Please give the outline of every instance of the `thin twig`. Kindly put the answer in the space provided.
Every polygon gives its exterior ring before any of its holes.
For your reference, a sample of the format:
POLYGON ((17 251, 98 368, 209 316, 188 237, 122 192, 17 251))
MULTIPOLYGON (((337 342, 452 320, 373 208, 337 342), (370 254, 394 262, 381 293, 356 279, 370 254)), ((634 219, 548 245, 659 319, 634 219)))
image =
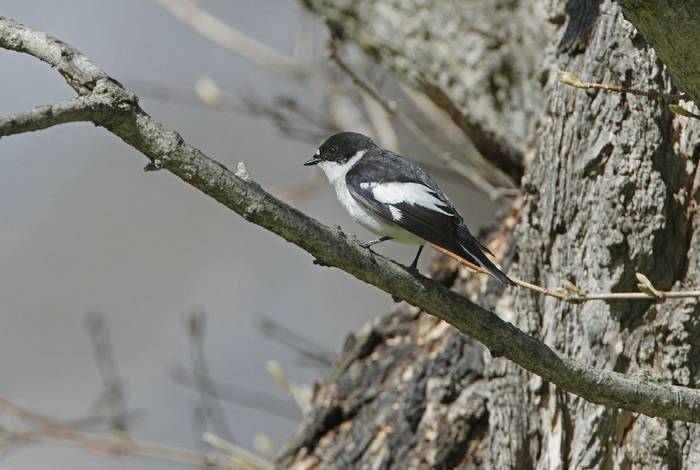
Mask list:
POLYGON ((239 448, 236 454, 227 453, 226 456, 202 453, 187 449, 154 443, 133 440, 121 434, 113 436, 104 436, 80 432, 12 401, 4 397, 0 397, 0 409, 13 415, 35 429, 29 430, 19 430, 6 432, 0 436, 3 441, 23 444, 37 440, 53 440, 71 443, 95 452, 109 454, 115 456, 138 456, 163 461, 216 470, 232 470, 244 468, 253 469, 264 469, 273 468, 270 463, 239 448))
POLYGON ((94 312, 85 317, 85 324, 92 342, 95 359, 104 387, 104 400, 111 417, 111 427, 115 430, 121 432, 127 432, 127 407, 123 387, 123 382, 119 374, 105 317, 94 312))
POLYGON ((505 175, 514 183, 519 185, 524 173, 525 158, 523 152, 510 143, 506 135, 492 130, 484 123, 463 112, 460 108, 448 95, 442 88, 428 81, 419 80, 420 89, 427 96, 441 109, 447 113, 450 118, 470 140, 474 147, 486 161, 505 175))
POLYGON ((214 432, 232 443, 234 439, 226 420, 224 411, 219 400, 219 395, 210 373, 204 350, 204 340, 206 317, 203 311, 196 311, 191 313, 187 321, 190 344, 190 350, 191 364, 196 386, 200 396, 199 408, 201 411, 205 426, 210 425, 214 432))
POLYGON ((268 102, 258 97, 253 92, 243 91, 234 93, 218 89, 214 94, 206 99, 189 87, 180 87, 162 83, 151 82, 138 79, 125 80, 136 92, 139 96, 146 97, 169 103, 177 104, 229 113, 245 115, 264 119, 272 124, 286 137, 306 142, 316 142, 327 134, 339 130, 325 116, 317 116, 314 111, 303 106, 294 97, 282 95, 277 96, 268 102), (310 128, 302 127, 292 122, 301 117, 310 128))
POLYGON ((615 93, 630 94, 638 96, 642 96, 650 99, 668 102, 678 102, 676 101, 687 99, 686 93, 670 94, 664 93, 654 90, 641 90, 624 86, 593 82, 582 81, 579 77, 569 72, 563 71, 559 71, 560 82, 581 89, 598 89, 615 93))
POLYGON ((440 108, 426 95, 403 83, 399 83, 399 87, 408 98, 414 107, 431 123, 432 127, 440 134, 442 138, 453 144, 460 144, 464 142, 465 138, 464 133, 449 117, 444 111, 440 108))
POLYGON ((258 328, 262 334, 286 346, 308 360, 312 361, 315 366, 326 369, 332 367, 335 360, 336 354, 317 343, 312 337, 303 335, 266 316, 260 316, 258 323, 258 328))
MULTIPOLYGON (((297 406, 289 401, 281 399, 268 393, 249 389, 215 380, 213 383, 219 399, 226 402, 260 411, 269 414, 284 418, 293 422, 298 422, 303 417, 297 406)), ((176 384, 193 389, 197 390, 197 384, 192 373, 188 371, 182 366, 175 366, 169 372, 170 377, 176 384)), ((201 392, 209 393, 213 390, 209 388, 200 388, 201 392)))
POLYGON ((260 457, 221 437, 211 433, 204 433, 202 439, 205 443, 214 448, 219 450, 224 453, 239 461, 251 463, 255 466, 251 468, 260 468, 262 469, 269 468, 270 464, 260 457))
POLYGON ((383 147, 391 150, 397 152, 399 151, 399 140, 391 120, 391 116, 387 110, 378 102, 366 94, 362 93, 361 97, 365 112, 372 127, 379 143, 383 147))
POLYGON ((211 41, 239 55, 264 68, 291 79, 300 80, 304 74, 304 68, 297 64, 291 59, 276 51, 270 47, 243 33, 200 7, 194 0, 156 0, 163 8, 181 21, 211 41))
MULTIPOLYGON (((547 296, 553 297, 571 303, 582 303, 593 300, 613 301, 620 300, 651 300, 662 301, 668 299, 691 298, 700 298, 700 290, 684 291, 662 291, 654 290, 654 293, 638 292, 610 293, 586 293, 582 292, 572 285, 568 289, 552 290, 536 285, 513 276, 509 275, 510 279, 517 285, 547 296)), ((468 261, 455 254, 448 251, 438 246, 430 244, 436 251, 453 259, 473 270, 479 273, 492 276, 487 270, 468 261)))
POLYGON ((345 74, 366 94, 378 103, 390 115, 396 118, 402 126, 408 130, 434 157, 461 176, 473 186, 486 194, 493 200, 512 195, 511 188, 496 188, 475 172, 454 158, 431 139, 429 135, 425 132, 406 115, 398 109, 395 103, 384 100, 374 88, 357 74, 338 54, 336 41, 331 39, 328 48, 330 57, 345 74))
POLYGON ((301 411, 305 415, 311 411, 312 391, 311 386, 304 384, 300 384, 289 381, 285 372, 281 364, 275 360, 269 360, 266 365, 267 371, 271 376, 295 401, 301 411))

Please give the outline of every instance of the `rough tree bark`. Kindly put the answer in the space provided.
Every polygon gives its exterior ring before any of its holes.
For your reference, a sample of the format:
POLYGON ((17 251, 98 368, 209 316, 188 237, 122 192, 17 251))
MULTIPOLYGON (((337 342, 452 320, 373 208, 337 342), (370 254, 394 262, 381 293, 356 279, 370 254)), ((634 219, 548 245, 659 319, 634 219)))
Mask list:
MULTIPOLYGON (((700 228, 696 222, 699 191, 700 126, 694 121, 671 114, 663 103, 632 96, 576 89, 559 84, 557 72, 562 69, 589 80, 670 92, 677 91, 659 56, 627 20, 616 3, 594 0, 545 0, 534 2, 435 2, 360 0, 351 1, 305 0, 305 6, 325 17, 341 38, 355 42, 392 69, 402 79, 423 90, 455 116, 468 116, 507 136, 516 148, 528 151, 522 185, 526 198, 507 217, 499 234, 507 265, 520 277, 553 289, 566 279, 585 291, 635 291, 635 272, 644 272, 659 289, 688 288, 698 283, 700 228)), ((314 407, 278 462, 284 466, 350 468, 472 468, 700 468, 700 425, 659 419, 588 403, 497 357, 444 323, 405 305, 351 337, 344 351, 346 367, 316 388, 314 407)), ((699 380, 700 308, 694 299, 661 303, 632 302, 569 304, 522 290, 503 292, 490 283, 480 302, 555 349, 588 364, 630 374, 650 374, 696 389, 699 380)), ((656 17, 653 8, 679 8, 685 32, 693 15, 682 2, 646 2, 620 1, 630 19, 656 17)), ((471 297, 477 288, 453 263, 437 260, 432 275, 471 297)), ((697 100, 695 79, 686 65, 675 78, 697 100)), ((664 60, 676 60, 685 53, 665 39, 659 50, 664 60)), ((654 20, 643 29, 651 41, 665 29, 654 20)))

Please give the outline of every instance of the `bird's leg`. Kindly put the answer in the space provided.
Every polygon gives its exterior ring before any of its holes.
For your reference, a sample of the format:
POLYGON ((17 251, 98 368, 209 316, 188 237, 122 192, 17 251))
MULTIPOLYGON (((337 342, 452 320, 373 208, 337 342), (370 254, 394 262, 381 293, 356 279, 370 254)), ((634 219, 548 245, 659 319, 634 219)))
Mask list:
POLYGON ((393 239, 393 237, 389 236, 383 236, 383 237, 365 242, 361 242, 360 245, 364 248, 369 248, 379 243, 393 239))
POLYGON ((424 247, 424 245, 420 245, 420 246, 414 259, 412 263, 409 267, 408 269, 411 271, 418 272, 417 265, 422 251, 424 247))

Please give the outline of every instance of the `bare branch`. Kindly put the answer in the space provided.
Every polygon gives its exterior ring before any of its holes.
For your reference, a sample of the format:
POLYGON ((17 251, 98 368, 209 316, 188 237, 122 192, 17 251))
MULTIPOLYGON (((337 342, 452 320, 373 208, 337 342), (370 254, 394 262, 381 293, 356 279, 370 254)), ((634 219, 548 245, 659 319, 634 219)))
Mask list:
POLYGON ((313 338, 308 337, 266 316, 260 316, 257 327, 263 335, 275 340, 296 352, 300 356, 313 366, 323 369, 327 369, 333 366, 336 354, 315 342, 313 338))
MULTIPOLYGON (((567 302, 576 304, 594 300, 610 301, 627 300, 653 300, 660 301, 672 299, 700 298, 700 290, 678 291, 657 291, 649 282, 648 287, 640 283, 640 292, 607 292, 589 293, 583 292, 570 282, 566 281, 562 283, 564 288, 555 290, 545 288, 510 275, 511 280, 517 285, 546 296, 553 297, 567 302)), ((474 271, 489 276, 493 276, 489 271, 466 260, 453 253, 435 245, 430 245, 437 251, 459 262, 474 271)))
POLYGON ((119 374, 106 321, 105 317, 96 313, 86 315, 85 324, 91 339, 95 358, 104 387, 104 393, 102 399, 111 417, 110 422, 112 429, 119 432, 127 433, 128 415, 124 391, 123 382, 119 374))
MULTIPOLYGON (((222 382, 212 382, 219 399, 223 401, 263 412, 269 414, 281 417, 294 422, 298 422, 302 417, 297 406, 286 400, 283 400, 273 395, 257 390, 248 389, 222 382)), ((190 389, 197 390, 198 386, 194 375, 181 366, 176 366, 169 371, 169 375, 174 382, 190 389)), ((211 394, 215 390, 209 388, 199 388, 203 393, 211 394)))
POLYGON ((591 89, 596 89, 623 94, 630 94, 660 101, 675 102, 688 98, 685 93, 670 94, 661 92, 654 90, 642 90, 618 85, 594 82, 583 81, 577 76, 569 72, 563 71, 559 71, 560 82, 573 87, 586 90, 591 89))
POLYGON ((229 442, 225 454, 206 454, 187 449, 129 439, 123 435, 103 436, 80 432, 3 397, 0 397, 0 410, 10 413, 30 427, 29 429, 5 430, 0 435, 0 444, 15 443, 23 444, 37 440, 50 440, 70 443, 98 453, 105 453, 115 456, 136 456, 214 470, 261 469, 273 468, 271 464, 263 459, 229 442))
POLYGON ((205 433, 202 438, 204 442, 212 447, 221 451, 231 456, 236 459, 251 465, 249 468, 269 468, 270 464, 256 455, 248 451, 221 437, 211 433, 205 433))
POLYGON ((156 0, 162 7, 181 21, 216 44, 244 57, 252 62, 278 74, 297 80, 301 78, 304 70, 289 58, 269 47, 250 37, 201 8, 197 3, 191 0, 156 0))
POLYGON ((205 426, 211 426, 215 433, 225 440, 233 442, 234 438, 226 420, 224 411, 221 405, 218 391, 212 379, 204 349, 204 338, 206 322, 206 314, 202 311, 193 311, 187 320, 187 326, 190 344, 190 355, 194 381, 200 396, 200 402, 199 406, 205 426))
POLYGON ((399 83, 402 92, 407 96, 414 107, 422 113, 425 118, 430 122, 433 129, 438 132, 443 139, 452 144, 464 143, 464 134, 442 109, 438 108, 434 102, 424 94, 403 83, 399 83))
POLYGON ((27 112, 23 112, 0 118, 0 137, 15 134, 46 129, 56 125, 74 122, 91 122, 99 115, 106 115, 111 105, 108 100, 101 100, 98 95, 87 97, 79 97, 51 105, 38 106, 27 112))
POLYGON ((0 18, 0 47, 24 51, 36 56, 54 58, 46 61, 56 66, 62 61, 62 54, 52 55, 46 51, 64 48, 66 53, 73 54, 74 70, 64 78, 78 90, 101 81, 103 85, 102 94, 114 100, 120 110, 107 117, 96 116, 94 122, 112 132, 149 158, 152 167, 166 169, 184 181, 220 202, 249 221, 267 229, 305 250, 325 265, 339 268, 354 276, 418 307, 447 322, 486 345, 494 355, 504 356, 546 380, 591 402, 663 418, 700 422, 700 391, 664 383, 644 375, 627 375, 586 366, 576 361, 558 354, 546 345, 488 311, 432 280, 411 272, 394 262, 361 247, 357 241, 344 235, 340 230, 327 227, 270 195, 252 180, 240 178, 221 164, 208 158, 202 152, 186 143, 180 135, 156 122, 139 107, 135 99, 114 81, 109 79, 87 59, 81 61, 75 50, 13 21, 0 18), (17 47, 18 34, 44 38, 29 47, 17 47))
POLYGON ((434 103, 446 112, 454 122, 472 142, 474 146, 484 158, 511 178, 518 186, 524 172, 524 156, 522 152, 511 145, 504 135, 500 135, 496 132, 488 128, 478 121, 463 113, 441 89, 424 81, 421 86, 426 95, 432 99, 434 103))
POLYGON ((382 105, 370 97, 366 94, 361 95, 363 105, 368 119, 381 146, 396 152, 399 152, 399 140, 391 120, 391 116, 382 105))

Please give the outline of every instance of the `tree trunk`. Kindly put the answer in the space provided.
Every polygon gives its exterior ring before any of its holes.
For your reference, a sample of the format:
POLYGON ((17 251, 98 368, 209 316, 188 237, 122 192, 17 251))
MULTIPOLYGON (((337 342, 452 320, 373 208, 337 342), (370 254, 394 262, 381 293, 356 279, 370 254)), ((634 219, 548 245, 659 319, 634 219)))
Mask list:
MULTIPOLYGON (((614 3, 585 0, 522 2, 512 1, 436 2, 428 9, 418 1, 357 0, 348 2, 306 0, 306 6, 324 16, 345 40, 356 41, 408 83, 420 88, 444 108, 456 108, 455 121, 466 115, 502 135, 526 155, 522 188, 524 195, 502 218, 493 246, 504 255, 503 263, 520 278, 553 289, 566 279, 585 292, 624 292, 637 290, 635 272, 644 273, 659 290, 690 289, 700 273, 700 228, 696 222, 699 191, 700 126, 693 120, 672 114, 662 102, 634 96, 579 89, 559 83, 559 69, 588 80, 667 92, 676 92, 665 66, 614 3)), ((700 425, 657 419, 588 403, 501 359, 446 324, 402 304, 391 314, 372 323, 347 342, 338 373, 316 387, 312 410, 278 462, 280 466, 358 468, 700 468, 700 425)), ((592 366, 630 374, 649 374, 669 382, 697 388, 699 375, 700 309, 696 300, 590 302, 574 305, 522 289, 503 289, 491 281, 483 292, 474 276, 446 259, 435 259, 431 275, 470 296, 560 352, 592 366)))

